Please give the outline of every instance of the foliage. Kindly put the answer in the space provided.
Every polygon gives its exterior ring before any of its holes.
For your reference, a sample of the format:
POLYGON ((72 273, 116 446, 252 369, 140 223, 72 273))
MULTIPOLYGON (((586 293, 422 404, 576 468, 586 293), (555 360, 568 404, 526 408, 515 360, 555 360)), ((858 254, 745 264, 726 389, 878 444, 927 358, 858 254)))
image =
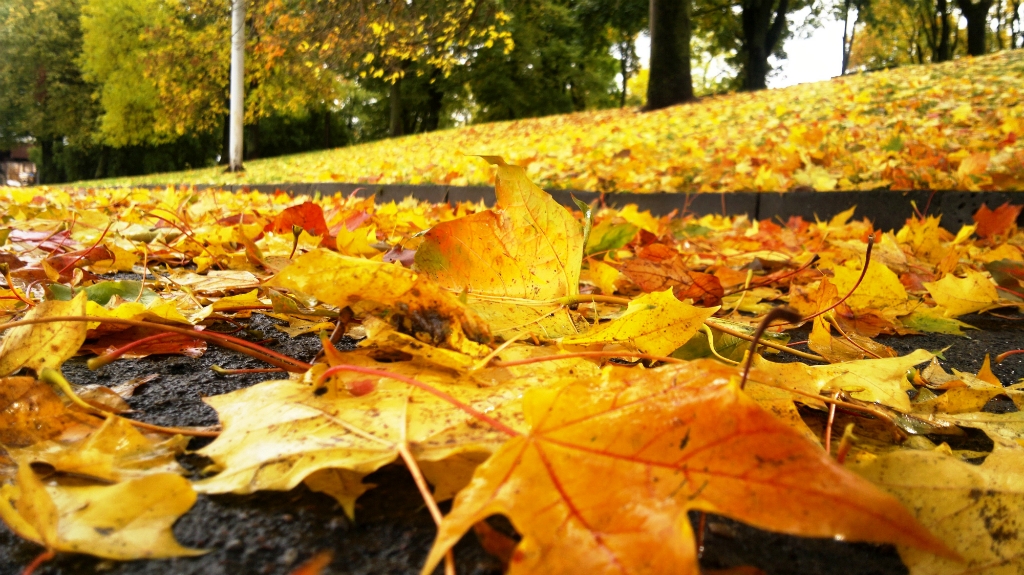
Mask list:
POLYGON ((308 198, 167 188, 69 191, 51 188, 2 190, 0 329, 0 517, 12 531, 52 552, 81 552, 117 559, 195 555, 174 540, 169 527, 201 494, 291 490, 301 483, 334 497, 352 516, 367 474, 398 459, 409 468, 440 530, 424 571, 429 572, 467 529, 493 513, 506 514, 521 535, 510 571, 615 572, 623 567, 698 573, 688 510, 728 515, 759 527, 797 534, 896 544, 914 574, 941 572, 962 559, 992 574, 1020 562, 1020 465, 1024 427, 1019 414, 981 411, 996 396, 1024 408, 1024 390, 996 379, 987 362, 977 374, 945 371, 931 351, 900 355, 873 337, 965 328, 958 315, 1004 308, 1024 311, 1024 234, 1015 226, 1022 206, 985 207, 955 235, 940 228, 938 217, 910 217, 899 231, 882 233, 847 211, 826 222, 752 222, 743 217, 652 216, 631 206, 618 210, 580 204, 581 214, 558 205, 527 178, 527 170, 487 156, 496 166, 496 206, 376 202, 373 197, 308 198), (207 399, 221 417, 220 429, 165 428, 126 418, 128 389, 79 389, 58 370, 74 353, 102 353, 90 366, 117 360, 122 352, 202 354, 196 340, 249 354, 292 376, 207 399), (319 331, 323 355, 310 364, 227 334, 221 323, 238 324, 255 312, 274 317, 291 337, 319 331), (201 477, 190 477, 174 460, 185 449, 184 435, 217 436, 200 452, 214 462, 201 477), (956 450, 931 440, 967 428, 987 433, 997 446, 991 454, 956 450), (772 327, 757 350, 755 326, 784 304, 793 321, 772 327), (808 354, 785 345, 788 328, 809 326, 808 354), (359 339, 355 350, 337 350, 326 330, 359 339), (841 439, 833 436, 833 418, 858 413, 841 439), (775 353, 794 353, 816 365, 772 361, 775 353), (454 497, 452 512, 443 517, 434 500, 454 497), (113 272, 136 272, 142 280, 109 279, 113 272), (753 366, 748 377, 737 364, 748 355, 753 366), (971 510, 950 518, 951 507, 971 510))
POLYGON ((611 91, 615 72, 614 62, 608 52, 609 40, 600 33, 606 27, 579 13, 591 7, 587 3, 568 0, 515 0, 509 3, 512 51, 496 46, 479 52, 463 73, 478 109, 473 119, 477 123, 543 116, 612 106, 614 102, 611 91))
POLYGON ((1024 110, 1020 105, 1022 62, 1012 51, 986 57, 851 76, 767 92, 710 97, 697 103, 644 114, 632 109, 583 113, 524 121, 487 124, 269 161, 249 163, 244 178, 209 170, 109 181, 113 183, 269 183, 293 181, 475 185, 490 183, 492 173, 466 154, 489 153, 501 146, 511 162, 525 166, 530 177, 545 187, 609 191, 657 192, 674 191, 696 192, 811 189, 823 191, 870 189, 1019 189, 1022 185, 1024 110))
POLYGON ((4 56, 0 61, 0 142, 9 145, 31 136, 39 140, 44 166, 40 173, 41 182, 61 181, 47 170, 46 162, 52 159, 55 142, 63 138, 76 142, 87 142, 97 110, 90 96, 90 88, 83 80, 74 59, 81 50, 82 34, 78 19, 79 5, 78 0, 10 0, 0 3, 0 51, 4 56))

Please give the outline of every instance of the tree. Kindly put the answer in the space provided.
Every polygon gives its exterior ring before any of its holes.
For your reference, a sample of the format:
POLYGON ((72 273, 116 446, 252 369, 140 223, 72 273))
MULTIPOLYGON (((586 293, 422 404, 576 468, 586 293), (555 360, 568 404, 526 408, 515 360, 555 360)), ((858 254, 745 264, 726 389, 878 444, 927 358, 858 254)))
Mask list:
POLYGON ((691 0, 650 0, 650 28, 651 38, 650 71, 647 95, 647 110, 654 110, 694 99, 692 83, 690 55, 690 46, 692 26, 691 20, 692 4, 691 0))
MULTIPOLYGON (((952 56, 952 47, 950 43, 951 28, 950 21, 951 16, 950 12, 951 8, 947 0, 935 0, 934 9, 929 18, 922 14, 929 25, 926 29, 928 41, 932 51, 932 62, 938 63, 950 60, 952 56)), ((931 6, 930 2, 925 2, 924 6, 931 6)))
POLYGON ((987 52, 988 14, 993 4, 993 0, 978 0, 974 3, 970 0, 957 0, 958 6, 967 21, 967 49, 969 54, 973 56, 983 55, 987 52))
POLYGON ((78 0, 6 0, 0 4, 0 62, 0 117, 4 118, 0 124, 0 137, 7 145, 33 139, 40 149, 39 183, 60 182, 61 176, 54 163, 55 155, 65 143, 87 144, 96 117, 97 107, 90 96, 93 88, 81 75, 74 59, 81 50, 82 36, 79 21, 80 8, 78 0))
POLYGON ((457 73, 469 87, 476 109, 472 121, 499 121, 571 112, 616 105, 614 82, 616 63, 609 53, 609 40, 602 27, 590 27, 580 17, 580 4, 573 0, 512 0, 506 5, 511 17, 509 27, 513 49, 506 51, 503 46, 497 45, 480 50, 465 69, 457 73))
POLYGON ((741 0, 742 11, 743 51, 745 58, 743 73, 743 90, 758 90, 767 88, 767 77, 770 70, 768 58, 779 47, 787 26, 786 16, 790 7, 789 0, 741 0))
POLYGON ((390 84, 391 132, 393 136, 402 135, 403 121, 401 82, 413 65, 437 69, 445 76, 480 50, 500 44, 506 51, 512 48, 509 34, 502 28, 509 18, 490 0, 294 0, 286 7, 281 0, 271 0, 294 21, 305 25, 289 28, 285 33, 299 50, 314 66, 324 66, 337 71, 355 71, 363 79, 379 78, 390 84))
POLYGON ((709 57, 720 57, 725 59, 738 71, 730 87, 743 90, 756 90, 765 88, 771 69, 769 57, 785 58, 784 42, 792 33, 787 21, 788 14, 806 8, 810 9, 800 28, 817 26, 824 5, 810 0, 695 0, 694 11, 695 30, 709 57))
POLYGON ((584 31, 589 32, 590 44, 599 44, 607 40, 619 61, 619 73, 621 81, 619 97, 619 107, 624 107, 627 101, 629 80, 639 71, 640 60, 635 48, 637 38, 642 31, 648 28, 650 9, 649 0, 581 0, 576 10, 579 14, 579 19, 584 31), (599 30, 604 32, 605 38, 592 31, 599 30))
POLYGON ((856 37, 857 26, 860 22, 862 14, 870 10, 870 0, 843 0, 842 4, 843 36, 841 71, 841 75, 845 75, 849 67, 851 54, 856 37), (850 21, 851 8, 854 13, 852 24, 850 21))

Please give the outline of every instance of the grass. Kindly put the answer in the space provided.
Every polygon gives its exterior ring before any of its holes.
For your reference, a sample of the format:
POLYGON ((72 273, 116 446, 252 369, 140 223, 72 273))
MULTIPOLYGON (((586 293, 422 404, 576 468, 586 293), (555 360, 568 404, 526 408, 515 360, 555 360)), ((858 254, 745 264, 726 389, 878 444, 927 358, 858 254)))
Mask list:
POLYGON ((678 192, 911 189, 1024 190, 1024 59, 1018 51, 1006 51, 979 58, 966 58, 937 65, 914 66, 753 93, 727 94, 647 114, 634 108, 585 112, 517 121, 482 124, 341 148, 248 162, 244 175, 230 174, 215 168, 77 183, 88 186, 156 184, 248 184, 296 182, 323 182, 485 185, 493 183, 492 168, 474 154, 502 155, 512 163, 526 165, 531 178, 543 187, 605 191, 678 192))

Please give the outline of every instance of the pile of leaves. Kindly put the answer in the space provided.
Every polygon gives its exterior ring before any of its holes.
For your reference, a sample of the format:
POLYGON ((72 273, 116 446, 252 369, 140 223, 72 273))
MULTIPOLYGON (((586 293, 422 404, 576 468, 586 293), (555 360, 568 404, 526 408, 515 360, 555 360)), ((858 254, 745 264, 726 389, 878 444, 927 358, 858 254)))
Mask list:
POLYGON ((945 372, 936 360, 943 350, 918 350, 902 357, 875 339, 881 334, 958 333, 971 328, 956 317, 976 312, 1020 313, 1024 300, 1024 236, 1015 225, 1021 206, 985 207, 956 235, 941 228, 939 217, 912 218, 898 231, 880 232, 848 211, 827 222, 752 222, 743 217, 654 217, 631 206, 618 211, 581 203, 575 212, 557 204, 518 167, 495 162, 497 206, 435 205, 336 196, 307 201, 276 195, 129 189, 100 194, 8 189, 2 193, 0 324, 0 517, 10 530, 44 549, 30 569, 60 551, 121 560, 202 554, 177 544, 169 528, 203 494, 287 491, 301 484, 334 497, 351 517, 368 474, 396 461, 408 467, 439 527, 424 573, 432 572, 466 531, 477 529, 514 572, 697 572, 695 535, 686 519, 688 511, 726 515, 755 526, 792 534, 894 544, 913 573, 1013 572, 1024 553, 1024 488, 1019 475, 1024 459, 1024 385, 997 380, 987 362, 978 373, 945 372), (206 399, 221 419, 219 428, 162 427, 133 419, 125 402, 135 385, 84 387, 64 378, 60 366, 75 354, 91 355, 90 366, 151 354, 202 354, 208 345, 223 346, 263 360, 281 378, 206 399), (289 336, 319 332, 323 350, 311 364, 230 335, 255 313, 277 318, 289 336), (198 476, 188 476, 177 460, 193 436, 216 438, 197 452, 213 463, 198 476), (930 438, 960 435, 976 429, 992 438, 992 452, 955 450, 930 438), (505 514, 521 538, 516 542, 486 527, 486 517, 505 514), (340 351, 334 344, 343 334, 360 341, 355 351, 340 351), (804 352, 788 341, 792 331, 808 334, 804 352), (996 399, 1012 408, 998 414, 984 408, 996 399), (455 497, 446 516, 435 502, 455 497), (852 422, 839 430, 836 413, 852 422))
POLYGON ((498 142, 510 162, 525 166, 531 179, 546 188, 637 192, 780 191, 795 190, 1021 189, 1024 184, 1024 89, 1024 62, 1011 50, 979 58, 966 58, 937 65, 912 66, 769 91, 723 95, 651 113, 628 108, 478 125, 321 152, 247 162, 245 175, 226 174, 215 168, 108 181, 118 185, 191 182, 221 184, 335 181, 352 183, 484 185, 494 183, 492 173, 466 154, 494 153, 480 142, 498 142))

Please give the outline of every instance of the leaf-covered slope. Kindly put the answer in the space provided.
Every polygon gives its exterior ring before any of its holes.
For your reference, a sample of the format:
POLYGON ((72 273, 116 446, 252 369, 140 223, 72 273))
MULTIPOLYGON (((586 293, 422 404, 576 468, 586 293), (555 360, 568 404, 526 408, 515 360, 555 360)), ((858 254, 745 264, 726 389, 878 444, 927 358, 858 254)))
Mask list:
POLYGON ((1009 51, 980 58, 967 58, 943 64, 908 67, 776 90, 711 97, 698 102, 646 114, 630 108, 480 125, 295 156, 249 162, 244 176, 223 173, 219 168, 115 180, 119 183, 216 183, 345 182, 472 185, 494 184, 489 167, 466 154, 503 154, 510 162, 526 166, 529 178, 543 187, 608 191, 750 191, 894 189, 1021 189, 1024 185, 1024 89, 1024 59, 1009 51))

